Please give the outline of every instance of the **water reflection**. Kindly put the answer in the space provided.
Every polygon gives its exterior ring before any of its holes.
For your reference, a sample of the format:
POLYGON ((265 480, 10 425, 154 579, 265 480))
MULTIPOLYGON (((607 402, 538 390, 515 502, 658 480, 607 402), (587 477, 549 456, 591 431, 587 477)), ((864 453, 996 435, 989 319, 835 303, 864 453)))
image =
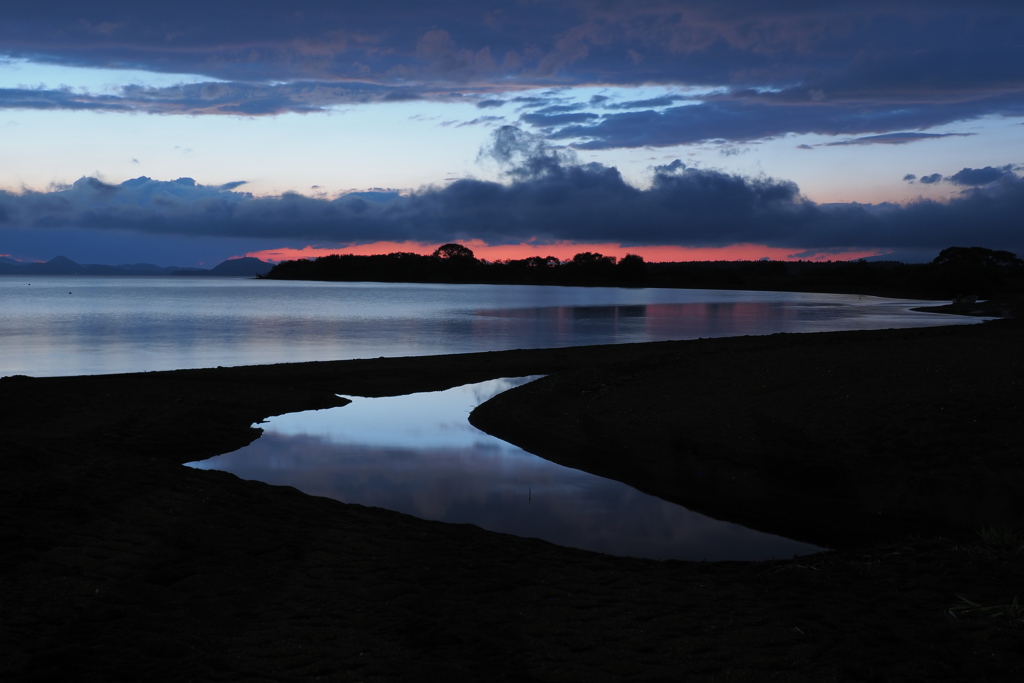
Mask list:
POLYGON ((739 291, 429 284, 301 282, 190 277, 41 277, 27 283, 21 276, 0 276, 0 375, 25 374, 36 376, 74 375, 389 356, 408 356, 651 341, 734 335, 977 323, 977 318, 912 312, 908 309, 923 302, 845 295, 739 291))
POLYGON ((385 398, 358 398, 345 407, 277 416, 264 425, 265 434, 248 447, 189 466, 229 471, 243 478, 296 487, 310 494, 395 510, 431 520, 475 524, 489 530, 548 540, 557 544, 615 554, 659 559, 758 560, 816 552, 816 547, 718 521, 642 493, 624 484, 551 463, 475 429, 466 419, 472 408, 494 395, 533 378, 495 380, 444 391, 385 398))

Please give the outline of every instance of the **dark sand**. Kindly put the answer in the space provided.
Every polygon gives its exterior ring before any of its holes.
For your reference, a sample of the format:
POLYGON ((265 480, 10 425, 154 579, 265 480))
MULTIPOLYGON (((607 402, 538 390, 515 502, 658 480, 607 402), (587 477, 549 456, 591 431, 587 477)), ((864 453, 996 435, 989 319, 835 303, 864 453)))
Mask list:
POLYGON ((1024 680, 1024 615, 1011 604, 1024 594, 1024 549, 978 536, 980 528, 1024 529, 1024 404, 1024 324, 1007 319, 977 326, 769 337, 70 378, 0 380, 0 530, 0 680, 543 680, 1024 680), (765 563, 687 563, 618 558, 317 498, 221 473, 182 468, 182 463, 233 450, 259 436, 249 425, 273 414, 338 405, 335 393, 376 396, 436 389, 497 377, 540 373, 550 377, 500 396, 473 413, 476 425, 556 461, 613 477, 717 517, 838 548, 820 555, 765 563), (964 597, 991 610, 956 613, 964 597))

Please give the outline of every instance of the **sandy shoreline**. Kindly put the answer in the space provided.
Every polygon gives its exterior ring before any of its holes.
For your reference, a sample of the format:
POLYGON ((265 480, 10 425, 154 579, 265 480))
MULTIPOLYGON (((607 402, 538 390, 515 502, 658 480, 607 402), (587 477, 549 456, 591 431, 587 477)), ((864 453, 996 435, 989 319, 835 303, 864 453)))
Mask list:
POLYGON ((1024 631, 1011 612, 949 614, 963 597, 997 609, 1024 591, 1022 551, 976 535, 981 526, 1024 528, 1021 406, 1023 327, 1014 319, 973 326, 768 337, 68 378, 0 380, 3 510, 0 679, 33 680, 56 676, 86 680, 424 680, 656 680, 661 678, 827 680, 1017 680, 1024 670, 1024 631), (528 373, 550 378, 504 395, 474 413, 475 424, 544 456, 621 480, 709 514, 840 548, 822 556, 770 563, 665 563, 605 556, 308 496, 293 490, 181 467, 181 463, 232 450, 259 436, 249 425, 271 415, 339 404, 334 394, 392 395, 528 373))

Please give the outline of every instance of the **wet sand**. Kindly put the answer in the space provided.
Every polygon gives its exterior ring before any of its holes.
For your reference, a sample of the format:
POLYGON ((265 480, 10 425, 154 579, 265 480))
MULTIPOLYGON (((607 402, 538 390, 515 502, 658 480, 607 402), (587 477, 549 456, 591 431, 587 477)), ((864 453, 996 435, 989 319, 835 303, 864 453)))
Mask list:
POLYGON ((1024 328, 1018 320, 914 330, 767 336, 650 344, 64 378, 0 379, 2 537, 0 541, 0 680, 579 680, 1019 680, 1024 673, 1024 617, 1011 604, 1024 590, 1024 549, 978 529, 1024 529, 1022 404, 1024 328), (378 396, 436 389, 497 377, 547 373, 549 378, 498 397, 474 412, 474 424, 548 458, 617 479, 708 514, 836 548, 820 555, 759 563, 660 562, 612 557, 310 496, 180 464, 242 447, 260 434, 249 425, 271 415, 342 404, 335 394, 378 396), (989 609, 964 612, 965 598, 989 609))

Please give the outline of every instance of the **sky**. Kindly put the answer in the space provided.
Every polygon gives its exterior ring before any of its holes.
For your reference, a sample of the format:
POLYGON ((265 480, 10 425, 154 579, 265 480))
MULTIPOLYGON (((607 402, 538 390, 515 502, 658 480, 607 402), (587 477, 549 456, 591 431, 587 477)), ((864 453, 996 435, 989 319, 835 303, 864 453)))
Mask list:
POLYGON ((183 0, 167 3, 5 0, 0 25, 0 257, 41 262, 61 254, 82 263, 209 266, 244 255, 276 260, 331 253, 431 252, 439 244, 459 241, 487 260, 590 251, 662 260, 878 258, 927 262, 947 246, 981 246, 1024 254, 1024 4, 1017 0, 868 0, 824 2, 817 0, 453 0, 441 1, 183 0))

